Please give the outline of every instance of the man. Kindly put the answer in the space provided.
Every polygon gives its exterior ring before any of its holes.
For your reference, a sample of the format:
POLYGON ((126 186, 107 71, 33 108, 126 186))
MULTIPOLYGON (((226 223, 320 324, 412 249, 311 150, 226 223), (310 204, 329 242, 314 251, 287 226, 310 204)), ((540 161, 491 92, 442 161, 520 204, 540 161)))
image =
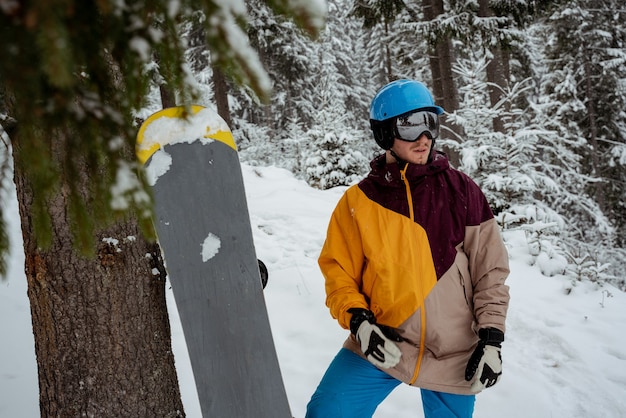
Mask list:
POLYGON ((410 80, 397 80, 383 87, 373 99, 370 110, 371 126, 376 142, 386 152, 371 162, 371 171, 365 179, 345 192, 331 216, 326 240, 318 260, 324 276, 328 307, 341 326, 352 332, 329 367, 307 407, 307 418, 370 418, 377 407, 396 386, 403 382, 420 388, 425 416, 429 418, 468 418, 473 415, 475 394, 497 382, 502 370, 500 350, 504 335, 509 296, 505 280, 509 273, 507 252, 494 217, 482 192, 469 177, 450 167, 445 154, 435 151, 433 146, 439 135, 439 117, 445 110, 435 105, 431 94, 422 83, 410 80))

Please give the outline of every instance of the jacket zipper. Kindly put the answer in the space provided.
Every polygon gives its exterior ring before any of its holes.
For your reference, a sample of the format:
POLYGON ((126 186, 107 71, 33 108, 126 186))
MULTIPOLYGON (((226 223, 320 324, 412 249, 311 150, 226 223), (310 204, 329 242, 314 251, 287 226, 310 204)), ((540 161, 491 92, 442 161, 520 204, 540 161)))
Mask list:
POLYGON ((402 181, 404 182, 408 204, 409 212, 409 216, 410 220, 414 222, 415 221, 414 217, 414 213, 413 202, 411 196, 411 192, 409 182, 406 177, 406 171, 408 167, 407 163, 404 168, 400 171, 402 181))
MULTIPOLYGON (((417 379, 420 370, 425 348, 426 316, 425 309, 425 299, 422 294, 423 299, 420 314, 421 327, 420 328, 420 340, 418 357, 413 375, 409 384, 413 385, 417 379)), ((414 210, 411 191, 409 182, 406 177, 406 171, 408 167, 407 163, 404 168, 400 172, 403 183, 404 181, 409 211, 409 217, 411 221, 415 222, 414 210)))

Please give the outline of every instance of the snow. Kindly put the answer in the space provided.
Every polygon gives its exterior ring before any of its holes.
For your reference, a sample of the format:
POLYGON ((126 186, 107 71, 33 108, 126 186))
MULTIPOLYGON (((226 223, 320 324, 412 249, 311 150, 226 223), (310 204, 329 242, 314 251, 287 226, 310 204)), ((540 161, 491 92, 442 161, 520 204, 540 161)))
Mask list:
MULTIPOLYGON (((475 416, 483 418, 626 418, 626 294, 610 286, 601 287, 589 282, 577 282, 558 274, 552 277, 542 276, 536 258, 530 254, 524 231, 517 230, 504 233, 511 258, 511 301, 507 324, 506 340, 503 346, 504 374, 499 384, 478 395, 475 416)), ((323 191, 312 189, 285 170, 272 167, 251 167, 244 164, 243 168, 257 255, 269 268, 269 282, 264 292, 282 373, 294 417, 303 417, 307 403, 326 368, 347 335, 330 316, 324 304, 324 285, 316 260, 323 242, 329 216, 345 187, 323 191)), ((24 260, 16 201, 14 195, 4 204, 12 243, 12 251, 7 282, 0 282, 0 417, 38 418, 38 391, 33 339, 23 266, 24 260)), ((171 291, 167 285, 174 351, 187 417, 200 417, 200 411, 184 340, 171 291)), ((418 390, 401 384, 379 408, 375 418, 423 417, 418 390)))
POLYGON ((214 141, 209 136, 222 131, 229 131, 228 127, 222 118, 214 111, 207 108, 202 108, 197 113, 188 115, 187 119, 176 117, 160 117, 151 122, 146 128, 140 149, 150 149, 157 144, 162 147, 155 151, 145 169, 148 183, 152 186, 158 181, 159 177, 168 171, 172 161, 171 156, 161 148, 165 145, 181 143, 190 143, 198 140, 205 145, 214 141))
MULTIPOLYGON (((101 239, 101 241, 113 247, 117 253, 122 252, 122 250, 119 246, 120 242, 121 241, 116 238, 112 237, 106 237, 101 239)), ((121 240, 125 243, 131 243, 136 241, 136 237, 131 235, 126 237, 121 240)))
POLYGON ((287 8, 293 11, 295 15, 302 14, 308 14, 310 21, 309 20, 310 25, 318 31, 322 30, 327 22, 328 8, 327 2, 324 0, 287 0, 287 8))
POLYGON ((216 112, 205 107, 194 114, 189 114, 186 119, 177 117, 161 117, 151 122, 147 127, 144 133, 141 148, 150 149, 154 143, 162 145, 179 143, 192 142, 199 139, 204 143, 209 143, 213 140, 207 137, 219 131, 228 131, 229 129, 225 122, 218 116, 216 112))
POLYGON ((116 173, 116 181, 111 187, 111 198, 110 205, 113 210, 126 210, 129 206, 129 198, 140 206, 143 204, 146 205, 151 202, 150 196, 142 189, 141 184, 136 174, 136 169, 135 165, 122 160, 118 160, 118 169, 116 173))
POLYGON ((150 46, 147 40, 138 36, 134 36, 129 42, 130 49, 135 51, 140 57, 143 62, 150 62, 150 46))
POLYGON ((154 186, 160 177, 166 173, 170 169, 172 161, 171 155, 161 149, 159 149, 153 154, 149 163, 145 168, 145 170, 147 181, 150 186, 154 186))
POLYGON ((104 242, 114 247, 116 252, 120 252, 122 251, 119 247, 119 240, 115 238, 109 237, 107 237, 102 239, 102 242, 104 242))
POLYGON ((211 233, 210 232, 202 244, 202 249, 201 253, 203 262, 206 262, 214 257, 218 252, 221 245, 221 241, 218 237, 211 233))

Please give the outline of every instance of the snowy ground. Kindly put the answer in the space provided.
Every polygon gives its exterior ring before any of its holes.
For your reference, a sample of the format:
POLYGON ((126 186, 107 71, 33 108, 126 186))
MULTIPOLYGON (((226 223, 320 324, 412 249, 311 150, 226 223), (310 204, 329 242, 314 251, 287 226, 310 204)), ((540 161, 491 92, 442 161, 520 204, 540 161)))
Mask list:
MULTIPOLYGON (((510 249, 512 273, 508 282, 511 288, 511 302, 508 320, 507 339, 503 347, 504 374, 500 384, 478 395, 475 416, 485 418, 611 418, 626 417, 626 294, 608 286, 601 288, 589 283, 579 283, 573 287, 570 280, 559 276, 550 278, 542 276, 526 249, 526 243, 522 232, 506 232, 505 238, 510 249)), ((304 416, 306 404, 329 362, 338 350, 347 334, 330 317, 324 305, 323 281, 315 262, 323 241, 329 215, 342 192, 342 188, 325 191, 312 189, 283 169, 243 167, 257 251, 270 270, 270 280, 265 295, 279 358, 293 415, 297 418, 304 416)), ((2 202, 10 221, 13 249, 8 281, 0 284, 0 417, 27 418, 39 416, 36 367, 25 280, 16 201, 2 202)), ((201 417, 181 328, 176 313, 173 296, 169 293, 174 348, 186 412, 190 418, 201 417)), ((375 418, 422 417, 419 390, 401 385, 379 408, 375 418)))

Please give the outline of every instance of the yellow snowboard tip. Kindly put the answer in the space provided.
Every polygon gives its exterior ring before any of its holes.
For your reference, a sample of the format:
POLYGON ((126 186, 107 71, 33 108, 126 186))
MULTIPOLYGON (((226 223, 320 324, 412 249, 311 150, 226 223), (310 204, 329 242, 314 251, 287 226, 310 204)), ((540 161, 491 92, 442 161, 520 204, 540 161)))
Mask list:
POLYGON ((216 140, 224 143, 237 151, 236 145, 232 134, 226 122, 213 110, 197 105, 179 106, 163 109, 149 116, 143 123, 138 132, 136 142, 136 155, 141 163, 145 164, 152 155, 164 145, 182 142, 190 142, 202 138, 216 140))

